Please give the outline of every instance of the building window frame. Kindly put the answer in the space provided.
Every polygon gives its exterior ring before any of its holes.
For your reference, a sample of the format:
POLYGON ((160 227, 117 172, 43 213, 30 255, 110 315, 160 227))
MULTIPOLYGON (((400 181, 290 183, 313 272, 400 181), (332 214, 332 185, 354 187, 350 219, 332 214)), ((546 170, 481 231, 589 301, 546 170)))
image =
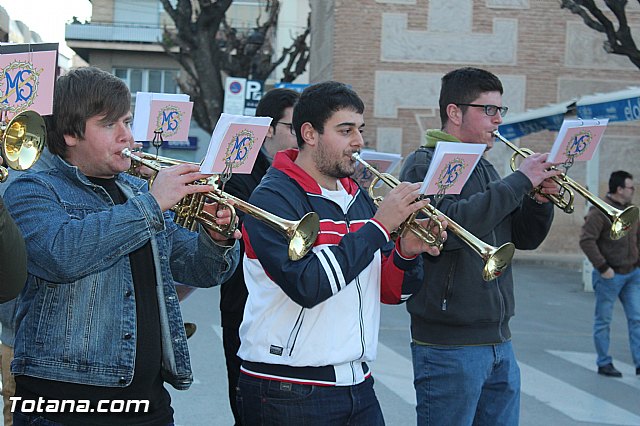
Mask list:
POLYGON ((137 91, 145 92, 168 93, 181 93, 177 80, 180 74, 180 70, 176 69, 152 68, 137 68, 113 66, 112 73, 123 80, 131 92, 133 106, 135 103, 135 99, 137 91), (160 88, 150 88, 150 74, 154 72, 160 72, 160 88), (132 87, 133 79, 132 75, 136 73, 140 73, 140 81, 135 83, 137 87, 132 87), (174 82, 170 82, 168 78, 174 78, 174 82))

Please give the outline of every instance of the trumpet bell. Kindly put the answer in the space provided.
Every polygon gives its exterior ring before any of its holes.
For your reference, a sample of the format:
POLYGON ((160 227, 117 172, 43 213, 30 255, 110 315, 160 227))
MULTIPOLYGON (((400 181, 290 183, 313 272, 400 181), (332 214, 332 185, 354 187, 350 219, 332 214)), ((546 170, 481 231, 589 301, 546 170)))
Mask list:
POLYGON ((46 135, 46 128, 44 120, 39 114, 33 111, 24 111, 13 118, 2 130, 2 138, 0 142, 2 151, 2 155, 7 166, 13 170, 22 171, 29 169, 39 158, 44 148, 46 135))
POLYGON ((481 256, 485 259, 485 264, 483 270, 483 278, 485 281, 489 281, 499 277, 510 264, 515 252, 515 248, 514 244, 509 242, 504 244, 495 250, 489 250, 481 256))
MULTIPOLYGON (((199 222, 206 228, 231 238, 236 230, 236 209, 255 218, 268 226, 284 235, 288 241, 288 254, 290 259, 295 261, 304 257, 314 244, 319 232, 319 216, 314 212, 309 212, 298 221, 287 220, 279 217, 230 194, 224 192, 218 188, 214 191, 190 194, 185 197, 172 209, 175 214, 174 223, 194 231, 199 222), (218 204, 231 211, 230 225, 225 226, 218 225, 215 221, 215 215, 209 213, 203 209, 205 202, 218 204)), ((139 165, 144 165, 157 173, 168 164, 172 165, 185 163, 184 162, 163 157, 159 162, 150 160, 134 154, 128 149, 124 149, 120 155, 132 159, 132 167, 129 172, 139 165)), ((213 186, 217 186, 213 177, 214 181, 209 181, 213 186)))
POLYGON ((309 212, 300 219, 291 229, 289 233, 290 237, 288 252, 289 258, 294 261, 296 261, 304 257, 311 248, 316 240, 319 232, 319 217, 317 213, 313 212, 309 212))
POLYGON ((611 239, 615 240, 619 239, 627 233, 631 226, 636 223, 639 219, 639 213, 640 211, 638 207, 634 205, 632 205, 623 210, 621 213, 614 217, 610 231, 610 235, 611 239))
MULTIPOLYGON (((415 221, 415 214, 409 217, 401 226, 400 232, 410 231, 428 245, 442 249, 443 245, 440 235, 444 229, 439 219, 440 215, 448 222, 447 229, 463 241, 476 253, 481 256, 484 263, 482 275, 485 281, 490 281, 501 275, 504 269, 508 267, 515 251, 515 246, 511 243, 506 243, 497 249, 476 237, 464 228, 429 204, 419 211, 431 220, 439 230, 434 233, 430 230, 423 227, 415 221)), ((380 172, 360 157, 358 153, 353 153, 352 157, 370 171, 376 177, 371 181, 368 191, 376 204, 382 201, 382 197, 374 198, 373 187, 380 181, 393 188, 400 184, 399 180, 389 174, 380 172)))
MULTIPOLYGON (((619 239, 626 234, 629 230, 639 219, 638 207, 634 206, 629 206, 623 211, 616 208, 601 200, 596 196, 590 192, 583 186, 565 174, 550 178, 560 187, 561 194, 557 195, 548 194, 544 195, 555 205, 567 213, 572 213, 574 210, 574 191, 581 195, 595 207, 605 214, 612 224, 610 230, 610 237, 615 240, 619 239)), ((517 156, 528 157, 533 152, 525 148, 520 148, 515 145, 505 138, 496 130, 492 134, 508 147, 514 151, 511 161, 511 167, 515 172, 515 162, 514 158, 517 156)))

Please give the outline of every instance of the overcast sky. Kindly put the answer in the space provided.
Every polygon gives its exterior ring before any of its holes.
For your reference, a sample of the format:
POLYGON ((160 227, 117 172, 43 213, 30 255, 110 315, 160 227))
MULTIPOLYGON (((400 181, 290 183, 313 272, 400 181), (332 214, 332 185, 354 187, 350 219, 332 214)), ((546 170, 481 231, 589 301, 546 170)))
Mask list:
POLYGON ((19 20, 25 23, 31 31, 37 32, 41 37, 44 42, 59 42, 62 50, 67 48, 64 42, 65 23, 70 22, 74 15, 82 22, 91 18, 91 4, 89 0, 30 0, 26 1, 10 0, 0 0, 0 4, 7 12, 12 20, 19 20))

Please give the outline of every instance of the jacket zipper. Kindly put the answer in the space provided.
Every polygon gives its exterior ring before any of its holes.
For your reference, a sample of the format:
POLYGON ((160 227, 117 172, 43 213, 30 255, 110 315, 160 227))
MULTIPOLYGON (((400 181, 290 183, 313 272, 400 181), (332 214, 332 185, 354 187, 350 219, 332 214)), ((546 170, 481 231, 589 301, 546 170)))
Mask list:
MULTIPOLYGON (((361 352, 359 359, 363 357, 366 350, 366 344, 364 334, 364 326, 362 310, 363 310, 362 301, 362 290, 359 278, 359 276, 356 276, 355 283, 357 289, 358 299, 358 312, 360 328, 361 352)), ((350 233, 350 222, 347 214, 344 214, 346 229, 347 233, 350 233)))
POLYGON ((448 307, 448 300, 451 296, 453 284, 453 278, 458 259, 457 255, 452 263, 447 276, 446 285, 442 296, 441 305, 441 310, 446 311, 448 307))
POLYGON ((292 356, 293 352, 297 339, 299 333, 303 322, 305 308, 301 308, 293 328, 290 333, 289 338, 287 344, 288 349, 289 347, 289 356, 292 356))

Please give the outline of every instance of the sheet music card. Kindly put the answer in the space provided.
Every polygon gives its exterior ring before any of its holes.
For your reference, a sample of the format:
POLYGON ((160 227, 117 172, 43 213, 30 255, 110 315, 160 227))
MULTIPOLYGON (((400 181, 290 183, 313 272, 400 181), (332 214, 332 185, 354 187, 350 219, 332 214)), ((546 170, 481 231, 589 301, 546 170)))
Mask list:
POLYGON ((145 92, 137 92, 132 130, 135 141, 152 141, 160 136, 163 141, 187 141, 193 105, 189 100, 189 96, 185 94, 172 94, 145 92))
MULTIPOLYGON (((402 159, 400 154, 381 152, 370 150, 362 150, 360 153, 360 157, 381 173, 390 173, 395 169, 402 159)), ((373 173, 371 172, 360 163, 356 161, 356 168, 354 173, 351 177, 359 183, 364 188, 368 188, 374 177, 373 173)))
POLYGON ((201 173, 208 174, 220 174, 226 171, 228 163, 233 173, 241 173, 250 174, 272 120, 272 117, 255 117, 222 113, 213 131, 206 156, 200 168, 201 173))
POLYGON ((450 142, 438 141, 436 147, 435 152, 426 175, 421 186, 421 193, 426 195, 449 194, 459 194, 474 168, 486 149, 486 144, 479 144, 455 142, 450 142))
POLYGON ((584 120, 578 119, 564 120, 551 150, 547 161, 554 163, 572 163, 575 161, 587 161, 592 158, 601 140, 608 123, 608 119, 588 119, 584 120))
POLYGON ((9 119, 27 110, 35 111, 41 115, 52 115, 54 85, 56 73, 58 53, 58 43, 44 43, 22 44, 0 43, 0 110, 7 112, 9 119))

